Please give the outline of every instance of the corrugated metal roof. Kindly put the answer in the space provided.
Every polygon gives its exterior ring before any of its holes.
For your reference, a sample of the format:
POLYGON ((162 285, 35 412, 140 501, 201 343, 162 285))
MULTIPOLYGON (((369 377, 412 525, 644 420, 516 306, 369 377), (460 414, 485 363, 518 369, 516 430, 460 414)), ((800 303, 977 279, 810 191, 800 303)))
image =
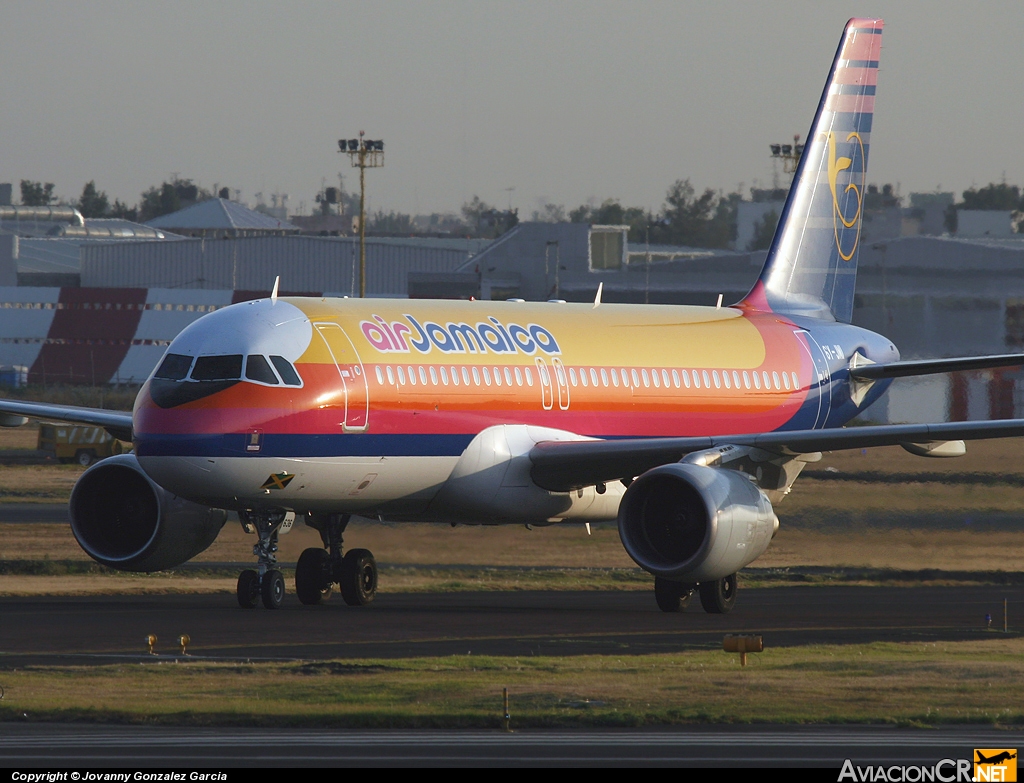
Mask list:
POLYGON ((479 253, 491 244, 494 240, 486 238, 454 237, 391 237, 367 236, 367 242, 415 247, 429 248, 449 250, 457 250, 472 255, 479 253))
POLYGON ((290 223, 250 209, 238 203, 226 199, 217 198, 204 201, 173 213, 156 218, 146 223, 149 227, 188 230, 282 230, 299 232, 299 228, 290 223))
MULTIPOLYGON (((82 286, 111 286, 245 290, 270 290, 276 276, 281 276, 281 290, 353 295, 358 289, 359 242, 357 238, 286 236, 266 236, 231 239, 188 239, 171 243, 113 243, 83 247, 82 286)), ((407 296, 408 272, 448 272, 465 263, 466 251, 425 246, 421 243, 367 239, 367 294, 377 296, 407 296)))
POLYGON ((631 255, 645 254, 649 251, 652 255, 667 256, 710 257, 718 255, 733 255, 742 251, 701 248, 689 246, 664 245, 660 244, 648 244, 640 242, 627 242, 627 252, 631 255))

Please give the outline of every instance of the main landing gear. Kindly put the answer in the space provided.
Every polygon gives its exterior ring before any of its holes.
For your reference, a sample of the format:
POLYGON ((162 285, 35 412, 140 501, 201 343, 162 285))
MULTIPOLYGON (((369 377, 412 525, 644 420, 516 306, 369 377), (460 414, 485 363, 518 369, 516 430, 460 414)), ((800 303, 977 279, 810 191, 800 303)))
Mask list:
POLYGON ((722 578, 695 584, 675 582, 661 577, 655 577, 655 596, 658 607, 664 612, 677 612, 689 605, 695 591, 699 593, 700 601, 705 612, 713 614, 724 614, 729 612, 735 604, 737 591, 737 575, 733 574, 722 578))
POLYGON ((296 593, 302 603, 308 605, 320 604, 330 596, 335 584, 339 585, 344 602, 351 606, 363 606, 373 601, 377 587, 377 568, 372 553, 365 549, 353 549, 342 555, 342 544, 343 534, 351 515, 328 514, 307 516, 307 524, 317 529, 326 549, 310 548, 302 552, 296 567, 295 583, 296 593))
POLYGON ((245 530, 255 530, 260 540, 252 547, 258 561, 256 570, 248 569, 241 572, 237 584, 237 598, 241 608, 254 608, 260 599, 266 609, 276 609, 280 607, 285 594, 285 585, 282 573, 276 568, 279 532, 288 512, 280 509, 262 509, 238 512, 245 530))

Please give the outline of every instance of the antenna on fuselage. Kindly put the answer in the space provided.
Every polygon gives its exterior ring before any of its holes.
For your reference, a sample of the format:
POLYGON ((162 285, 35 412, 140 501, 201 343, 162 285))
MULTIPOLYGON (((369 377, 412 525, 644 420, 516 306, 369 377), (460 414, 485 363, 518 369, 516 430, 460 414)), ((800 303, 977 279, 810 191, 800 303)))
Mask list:
POLYGON ((601 303, 601 299, 603 288, 603 281, 599 283, 594 302, 593 309, 596 309, 601 303))
POLYGON ((271 295, 272 304, 276 304, 278 296, 280 276, 275 277, 275 281, 271 295))

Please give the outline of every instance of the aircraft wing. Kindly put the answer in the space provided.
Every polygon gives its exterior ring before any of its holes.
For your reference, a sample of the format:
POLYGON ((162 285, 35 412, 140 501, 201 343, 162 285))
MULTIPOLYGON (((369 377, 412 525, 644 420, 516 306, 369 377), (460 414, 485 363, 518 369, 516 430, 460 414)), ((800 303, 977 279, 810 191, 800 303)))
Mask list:
POLYGON ((0 419, 0 426, 18 426, 24 423, 18 417, 32 418, 47 421, 60 421, 78 424, 103 427, 115 438, 126 441, 132 441, 132 413, 92 408, 0 399, 0 414, 6 414, 6 423, 0 419))
POLYGON ((850 367, 850 374, 854 379, 867 381, 969 370, 975 370, 1024 365, 1024 354, 1005 354, 977 357, 965 357, 941 359, 904 361, 882 364, 867 364, 850 367))
POLYGON ((567 491, 624 478, 633 478, 657 466, 678 461, 690 453, 722 445, 745 445, 775 452, 797 454, 904 444, 923 444, 952 441, 1024 436, 1024 419, 1010 419, 926 424, 888 425, 698 437, 679 437, 578 441, 548 441, 537 443, 529 453, 532 480, 541 487, 553 491, 567 491))

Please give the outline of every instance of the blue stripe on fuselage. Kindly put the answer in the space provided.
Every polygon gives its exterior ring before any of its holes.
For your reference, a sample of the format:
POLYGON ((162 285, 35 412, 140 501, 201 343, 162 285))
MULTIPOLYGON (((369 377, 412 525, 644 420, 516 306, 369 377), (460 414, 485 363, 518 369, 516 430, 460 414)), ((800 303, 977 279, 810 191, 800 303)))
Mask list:
POLYGON ((336 434, 332 435, 300 434, 265 434, 258 451, 246 451, 250 436, 238 433, 207 435, 136 435, 135 450, 139 457, 162 456, 205 457, 285 457, 289 458, 340 457, 451 456, 460 456, 474 436, 467 434, 440 434, 418 435, 396 434, 336 434))

